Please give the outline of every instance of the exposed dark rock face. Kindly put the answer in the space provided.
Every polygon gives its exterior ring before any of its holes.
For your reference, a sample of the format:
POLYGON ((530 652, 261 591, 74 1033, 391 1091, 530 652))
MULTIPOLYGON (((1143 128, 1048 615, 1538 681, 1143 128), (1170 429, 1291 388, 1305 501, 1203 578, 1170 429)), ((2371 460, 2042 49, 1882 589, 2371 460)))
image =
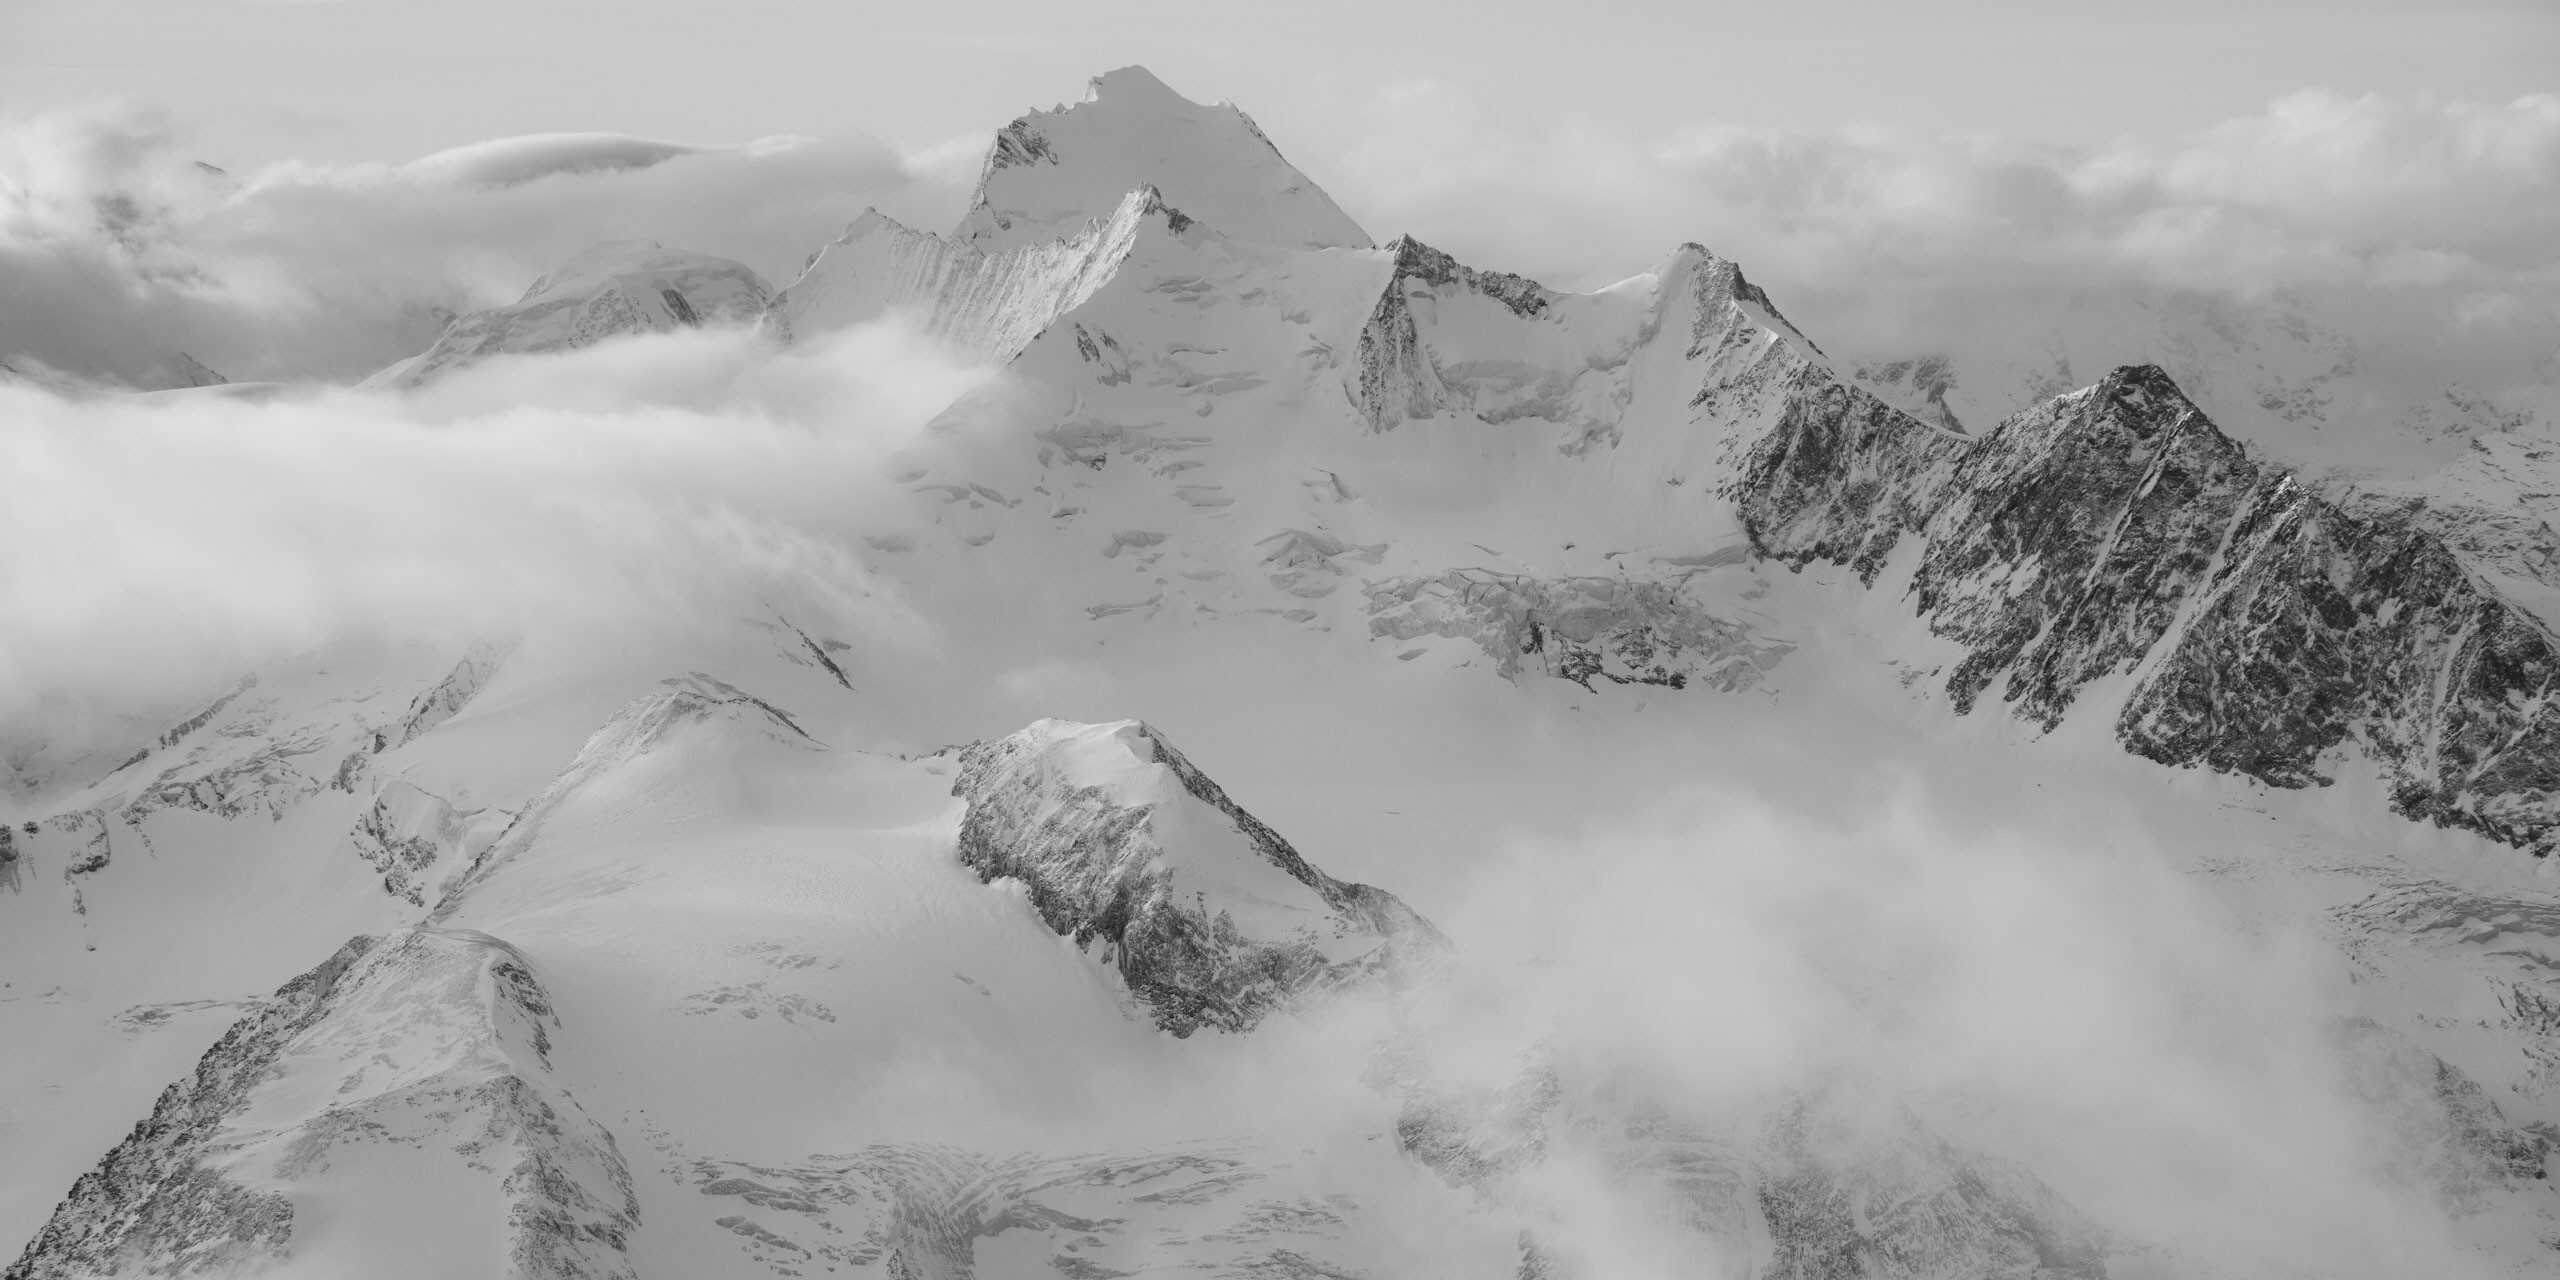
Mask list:
POLYGON ((1310 865, 1284 839, 1235 803, 1155 731, 1143 725, 1073 726, 1047 720, 1011 736, 962 748, 954 794, 968 801, 959 834, 959 855, 984 879, 1020 879, 1047 925, 1083 945, 1102 942, 1122 978, 1165 1030, 1185 1037, 1203 1026, 1240 1033, 1304 991, 1367 979, 1442 944, 1434 928, 1385 890, 1335 880, 1310 865), (1230 903, 1205 897, 1204 886, 1230 884, 1235 874, 1259 874, 1298 885, 1295 902, 1230 903))
POLYGON ((113 845, 108 816, 102 811, 91 809, 65 815, 66 825, 76 826, 85 819, 90 829, 88 838, 79 851, 64 865, 65 880, 102 871, 112 862, 113 845))
POLYGON ((466 825, 450 804, 404 781, 395 780, 385 786, 372 805, 358 819, 349 839, 358 854, 381 875, 386 892, 415 906, 425 906, 428 877, 438 862, 461 847, 466 825))
POLYGON ((1002 1264, 981 1273, 980 1244, 1001 1237, 1008 1260, 1046 1251, 1043 1273, 1084 1280, 1176 1272, 1231 1276, 1307 1278, 1356 1275, 1324 1259, 1360 1208, 1351 1198, 1274 1199, 1271 1156, 1251 1147, 1196 1144, 1142 1153, 991 1157, 939 1145, 883 1145, 783 1166, 697 1158, 688 1167, 696 1191, 721 1205, 715 1223, 730 1232, 750 1263, 813 1275, 823 1266, 919 1280, 957 1280, 1022 1274, 1002 1264))
POLYGON ((203 1056, 192 1076, 165 1089, 150 1115, 76 1183, 52 1217, 0 1280, 76 1280, 134 1270, 176 1275, 241 1267, 259 1259, 280 1256, 292 1234, 293 1208, 287 1196, 250 1188, 211 1165, 222 1124, 273 1071, 287 1044, 326 1015, 343 975, 374 947, 376 939, 359 936, 315 968, 282 987, 265 1007, 238 1022, 203 1056), (171 1265, 156 1269, 132 1265, 147 1259, 166 1259, 171 1265))
POLYGON ((790 661, 822 670, 841 687, 849 691, 855 689, 848 676, 833 654, 850 647, 842 642, 833 640, 822 642, 786 619, 778 619, 775 626, 790 633, 790 640, 782 642, 778 651, 790 661))
POLYGON ((1401 236, 1387 247, 1394 255, 1395 281, 1417 280, 1435 286, 1454 286, 1474 291, 1501 303, 1519 317, 1532 318, 1544 312, 1550 304, 1550 293, 1535 281, 1515 274, 1478 270, 1460 263, 1449 255, 1408 236, 1401 236))
POLYGON ((1355 405, 1373 430, 1386 431, 1409 418, 1428 417, 1441 408, 1441 376, 1415 316, 1410 294, 1417 288, 1450 288, 1482 294, 1522 319, 1533 319, 1548 309, 1551 294, 1534 281, 1516 275, 1478 271, 1406 235, 1393 242, 1394 271, 1360 334, 1357 371, 1351 390, 1355 405))
POLYGON ((985 173, 1036 163, 1057 164, 1057 159, 1045 136, 1040 133, 1029 118, 1016 120, 999 131, 984 166, 985 173))
POLYGON ((1731 491, 1757 550, 1796 567, 1816 560, 1847 564, 1871 584, 1905 536, 1919 542, 1909 596, 1933 630, 1971 650, 1947 676, 1947 696, 1963 712, 1995 685, 2018 714, 2050 729, 2096 681, 2130 676, 2115 712, 2117 737, 2133 752, 2164 763, 2241 773, 2280 788, 2326 785, 2342 752, 2368 758, 2393 788, 2397 811, 2547 852, 2560 822, 2560 719, 2552 695, 2560 655, 2546 626, 2484 585, 2439 538, 2416 521, 2342 510, 2224 436, 2155 366, 2118 369, 2097 386, 2060 397, 1970 440, 1932 430, 1813 370, 1804 372, 1779 426, 1755 443, 1731 491))
MULTIPOLYGON (((1695 421, 1724 435, 1719 485, 1758 555, 1798 568, 1817 561, 1846 565, 1872 587, 1899 550, 1908 599, 1932 630, 1967 650, 1943 675, 1950 704, 1967 713, 1988 693, 2048 731, 2095 690, 2126 749, 2163 763, 2237 773, 2285 789, 2327 785, 2350 759, 2379 770, 2398 812, 2547 853, 2560 835, 2560 646, 2549 628, 2473 571, 2433 513, 2369 498, 2335 502, 2228 438, 2154 365, 2119 368, 2095 386, 2057 396, 1977 437, 1918 420, 1840 374, 1731 263, 1685 245, 1666 270, 1642 343, 1676 322, 1687 329, 1695 421)), ((1463 574, 1371 584, 1378 635, 1467 635, 1513 672, 1534 656, 1552 673, 1583 682, 1699 683, 1687 655, 1735 651, 1713 616, 1677 607, 1671 583, 1624 583, 1606 607, 1557 611, 1545 596, 1587 594, 1579 580, 1534 583, 1463 574)), ((1548 319, 1558 300, 1528 280, 1473 270, 1409 239, 1396 243, 1395 273, 1370 316, 1346 389, 1373 431, 1446 412, 1547 418, 1567 427, 1566 455, 1597 456, 1621 442, 1607 383, 1624 354, 1594 349, 1586 383, 1572 389, 1444 371, 1428 309, 1480 293, 1526 326, 1548 319)), ((1947 369, 1915 362, 1863 376, 1943 395, 1947 369)), ((1489 347, 1474 369, 1507 359, 1489 347)))
POLYGON ((400 747, 426 734, 465 708, 494 677, 507 652, 504 646, 486 642, 473 646, 446 676, 416 697, 397 722, 386 727, 376 734, 375 751, 400 747))
POLYGON ((152 1115, 77 1183, 4 1280, 257 1273, 285 1261, 295 1232, 294 1189, 330 1185, 334 1164, 367 1146, 393 1145, 440 1153, 493 1178, 506 1206, 503 1242, 508 1280, 629 1280, 626 1246, 639 1212, 629 1173, 611 1136, 549 1078, 552 1004, 524 958, 499 940, 471 932, 422 929, 385 939, 358 937, 233 1026, 186 1079, 164 1091, 152 1115))
POLYGON ((2351 1092, 2385 1121, 2386 1149, 2377 1157, 2381 1173, 2395 1181, 2424 1189, 2452 1214, 2480 1209, 2490 1193, 2547 1181, 2549 1158, 2560 1140, 2548 1124, 2521 1126, 2510 1123, 2476 1080, 2406 1037, 2373 1021, 2359 1018, 2346 1021, 2337 1028, 2351 1092))
POLYGON ((1720 617, 1676 582, 1590 576, 1543 579, 1464 568, 1428 578, 1394 578, 1369 583, 1367 590, 1372 635, 1401 639, 1432 635, 1470 640, 1495 660, 1502 675, 1512 679, 1532 667, 1591 689, 1597 680, 1613 684, 1733 690, 1749 687, 1792 649, 1788 644, 1759 636, 1740 622, 1720 617))

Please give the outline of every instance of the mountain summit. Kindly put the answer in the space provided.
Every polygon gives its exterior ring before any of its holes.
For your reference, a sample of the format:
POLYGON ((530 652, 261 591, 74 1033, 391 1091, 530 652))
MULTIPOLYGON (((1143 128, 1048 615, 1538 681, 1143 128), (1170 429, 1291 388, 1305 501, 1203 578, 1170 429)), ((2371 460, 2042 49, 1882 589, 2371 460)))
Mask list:
POLYGON ((1165 202, 1211 224, 1231 238, 1309 248, 1370 247, 1374 242, 1327 194, 1289 163, 1247 115, 1232 104, 1201 105, 1184 98, 1143 67, 1128 66, 1094 78, 1083 101, 1021 116, 998 133, 956 239, 979 250, 1003 250, 1073 234, 1089 219, 1106 216, 1133 190, 1153 185, 1165 202))
POLYGON ((2417 509, 2340 499, 2226 432, 2162 367, 2135 363, 1964 431, 1944 362, 1868 368, 1827 354, 1740 265, 1691 243, 1607 289, 1569 293, 1402 237, 1377 246, 1232 106, 1201 107, 1132 67, 997 134, 973 211, 950 237, 865 212, 777 292, 740 264, 638 241, 598 246, 378 379, 401 388, 494 355, 531 359, 621 337, 755 323, 802 371, 845 355, 826 335, 887 320, 1003 373, 879 430, 831 396, 776 423, 830 437, 782 493, 666 486, 667 500, 842 607, 724 609, 697 587, 602 637, 526 621, 518 634, 336 638, 70 744, 0 729, 0 1243, 30 1239, 0 1280, 199 1275, 544 1280, 766 1275, 923 1280, 1117 1276, 2203 1280, 2546 1274, 2560 1227, 2560 895, 2521 851, 2560 852, 2560 610, 2481 564, 2417 509))

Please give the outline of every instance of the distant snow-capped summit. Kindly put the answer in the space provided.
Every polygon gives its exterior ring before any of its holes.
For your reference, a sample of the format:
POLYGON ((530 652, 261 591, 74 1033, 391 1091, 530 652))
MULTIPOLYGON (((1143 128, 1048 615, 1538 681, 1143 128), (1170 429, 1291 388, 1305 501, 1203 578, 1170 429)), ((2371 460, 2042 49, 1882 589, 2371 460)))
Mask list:
POLYGON ((609 337, 721 323, 752 323, 763 316, 772 299, 772 290, 754 270, 732 260, 642 241, 612 241, 593 246, 534 282, 518 303, 463 315, 426 352, 386 368, 365 381, 366 387, 415 387, 455 367, 501 354, 534 354, 583 348, 609 337))
POLYGON ((812 258, 800 276, 775 296, 771 315, 783 333, 812 333, 879 318, 893 310, 908 314, 931 335, 978 359, 1010 361, 1059 317, 1083 304, 1112 279, 1146 230, 1180 235, 1193 221, 1168 205, 1154 187, 1144 187, 1125 193, 1116 204, 1062 236, 1003 249, 915 230, 870 209, 812 258))
POLYGON ((1150 185, 1160 190, 1166 202, 1211 224, 1232 238, 1301 247, 1371 247, 1373 241, 1325 192, 1289 163, 1247 115, 1232 104, 1201 105, 1184 98, 1142 67, 1131 66, 1094 78, 1082 103, 1023 115, 1000 131, 987 158, 972 204, 955 238, 980 250, 1001 250, 1072 235, 1086 220, 1108 214, 1129 191, 1150 185))
MULTIPOLYGON (((825 537, 932 637, 856 646, 781 618, 318 653, 239 674, 168 717, 63 744, 0 734, 0 1240, 38 1233, 1 1280, 227 1269, 526 1277, 1509 1274, 1595 1280, 1623 1267, 1621 1206, 1658 1206, 1673 1265, 1633 1269, 1915 1278, 2294 1275, 2292 1233, 2207 1248, 2091 1183, 2117 1144, 1897 1075, 1786 1066, 1788 1079, 1700 1096, 1687 1085, 1708 1006, 1671 1000, 1712 920, 1607 922, 1643 950, 1560 989, 1670 1029, 1683 1070, 1659 1074, 1604 1020, 1508 1002, 1574 935, 1576 884, 1647 867, 1599 838, 1541 869, 1529 911, 1452 910, 1497 874, 1504 829, 1546 804, 1594 830, 1699 778, 1799 789, 1851 813, 1880 761, 1970 774, 1986 813, 2067 791, 2070 845, 2123 841, 2243 888, 2246 919, 2337 942, 2359 1021, 2289 1027, 2387 1129, 2380 1167, 2466 1218, 2484 1257, 2545 1258, 2560 1212, 2559 902, 2496 846, 2560 850, 2560 536, 2512 494, 2549 492, 2529 422, 2471 435, 2468 486, 2332 496, 2186 390, 2173 362, 2130 364, 2072 388, 1961 357, 1834 360, 1738 264, 1686 243, 1653 270, 1583 294, 1462 261, 1411 236, 1374 246, 1232 107, 1199 107, 1140 70, 998 136, 975 208, 953 236, 865 212, 777 295, 739 264, 641 243, 593 249, 377 379, 410 385, 482 356, 760 318, 779 338, 894 316, 1007 369, 886 450, 825 537), (1228 781, 1211 781, 1156 725, 1179 730, 1228 781)), ((2323 342, 2231 331, 2306 434, 2356 379, 2323 342)), ((1830 956, 1858 920, 1835 912, 1775 936, 1830 956)), ((2117 345, 2058 346, 2066 384, 2117 345)))

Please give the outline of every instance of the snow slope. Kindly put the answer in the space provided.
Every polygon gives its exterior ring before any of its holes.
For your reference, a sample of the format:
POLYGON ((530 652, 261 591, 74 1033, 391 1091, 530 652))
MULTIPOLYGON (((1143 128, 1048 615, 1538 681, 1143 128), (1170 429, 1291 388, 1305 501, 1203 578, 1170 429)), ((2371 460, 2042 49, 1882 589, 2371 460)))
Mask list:
POLYGON ((1167 210, 1152 187, 1128 192, 1104 218, 1086 222, 1071 235, 1012 249, 990 250, 906 228, 874 210, 866 210, 839 239, 822 248, 800 275, 774 299, 770 316, 784 332, 809 336, 894 315, 914 316, 927 333, 974 357, 999 362, 1010 359, 1060 316, 1085 302, 1118 268, 1148 221, 1170 225, 1167 210))
POLYGON ((848 553, 929 639, 857 646, 770 615, 587 646, 531 635, 455 650, 340 648, 257 671, 82 755, 16 743, 0 913, 1 1095, 0 1232, 30 1239, 8 1276, 296 1275, 2178 1276, 2540 1274, 2560 1227, 2548 1166, 2560 1116, 2560 896, 2526 853, 2552 831, 2551 636, 2495 556, 2385 502, 2333 502, 2222 429, 2158 368, 2134 365, 1990 424, 1913 378, 1844 371, 1732 262, 1684 244, 1651 273, 1588 295, 1461 263, 1407 236, 1377 248, 1231 108, 1197 108, 1134 69, 1000 134, 976 208, 949 239, 866 214, 771 301, 743 268, 669 251, 605 246, 383 378, 720 319, 803 338, 895 315, 1007 372, 883 459, 886 492, 847 497, 848 553))
POLYGON ((733 261, 637 241, 604 243, 583 252, 534 283, 516 304, 457 317, 429 350, 375 373, 363 383, 367 387, 414 388, 450 369, 496 355, 527 355, 581 348, 613 336, 754 321, 766 313, 772 289, 750 269, 733 261))
POLYGON ((1217 225, 1229 236, 1293 247, 1368 247, 1373 241, 1320 189, 1290 165, 1250 118, 1231 104, 1205 106, 1185 100, 1142 67, 1131 66, 1095 77, 1083 101, 1025 115, 999 131, 956 239, 991 252, 1063 237, 1132 190, 1155 185, 1169 202, 1217 225))

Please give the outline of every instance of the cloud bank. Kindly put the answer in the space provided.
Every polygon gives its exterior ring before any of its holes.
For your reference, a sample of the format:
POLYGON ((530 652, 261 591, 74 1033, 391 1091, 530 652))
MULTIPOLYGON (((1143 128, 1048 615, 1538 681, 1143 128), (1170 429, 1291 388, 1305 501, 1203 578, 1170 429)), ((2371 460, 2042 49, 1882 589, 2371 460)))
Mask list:
POLYGON ((2066 147, 2000 138, 1915 136, 1879 129, 1772 131, 1702 125, 1636 137, 1567 118, 1535 132, 1496 128, 1464 92, 1426 80, 1383 93, 1371 113, 1381 127, 1314 170, 1381 235, 1408 230, 1468 259, 1586 288, 1646 268, 1690 239, 1741 262, 1820 340, 1872 357, 1941 347, 1986 324, 2010 341, 2031 338, 2053 308, 2085 296, 2153 297, 2189 290, 2247 303, 2284 294, 2375 347, 2414 348, 2419 372, 2449 379, 2549 381, 2560 340, 2560 94, 2533 95, 2501 103, 2304 91, 2187 137, 2066 147))
POLYGON ((319 166, 287 163, 237 175, 199 163, 178 126, 149 109, 116 105, 0 123, 0 360, 38 364, 109 384, 166 385, 168 365, 181 350, 235 380, 358 376, 429 345, 452 313, 512 301, 542 272, 603 239, 644 239, 741 260, 779 285, 867 204, 936 216, 960 203, 952 166, 934 155, 911 160, 872 140, 769 139, 739 147, 701 147, 608 135, 547 135, 477 144, 400 165, 319 166))
MULTIPOLYGON (((2330 954, 2241 934, 2139 839, 2089 840, 2086 828, 1981 830, 1907 787, 1863 806, 1830 774, 1817 807, 1704 788, 1560 847, 1527 842, 1441 922, 1474 951, 1429 1040, 1442 1072, 1508 1068, 1560 1041, 1571 1069, 1628 1079, 1711 1121, 1823 1078, 1915 1100, 1970 1140, 2019 1153, 2086 1209, 2135 1233, 2249 1265, 2262 1257, 2346 1275, 2453 1274, 2443 1221, 2373 1170, 2374 1118, 2347 1096, 2323 1028, 2347 1008, 2330 954)), ((0 637, 0 722, 85 724, 157 698, 192 696, 285 653, 366 636, 468 640, 534 625, 663 637, 772 607, 866 637, 917 625, 858 567, 854 519, 887 457, 936 409, 989 379, 893 328, 873 327, 776 355, 742 332, 637 337, 558 357, 490 361, 408 399, 319 391, 262 403, 201 394, 77 401, 0 387, 0 572, 13 612, 0 637)), ((2173 145, 2065 149, 1986 141, 1698 130, 1643 142, 1564 125, 1536 137, 1492 136, 1443 90, 1407 89, 1342 165, 1344 201, 1382 231, 1404 226, 1483 262, 1585 284, 1691 238, 1742 259, 1781 296, 1837 309, 1852 342, 1918 341, 1932 318, 2090 288, 2333 291, 2459 322, 2486 347, 2528 353, 2560 252, 2560 99, 2487 105, 2303 95, 2173 145)), ((783 274, 876 191, 922 201, 948 194, 947 172, 866 144, 780 143, 725 151, 594 135, 508 140, 397 167, 208 172, 152 117, 123 113, 37 120, 0 142, 0 297, 0 348, 95 376, 136 379, 181 348, 237 377, 352 374, 425 345, 439 309, 506 299, 559 259, 605 237, 653 237, 783 274)), ((1695 1275, 1695 1256, 1659 1216, 1563 1154, 1556 1243, 1625 1276, 1695 1275)))
POLYGON ((11 491, 0 511, 0 582, 10 583, 9 622, 0 632, 0 722, 21 735, 40 723, 65 732, 202 695, 247 671, 321 646, 422 639, 457 647, 490 636, 553 631, 576 643, 645 635, 676 643, 777 610, 837 633, 911 643, 911 618, 857 563, 855 519, 889 455, 937 410, 990 377, 900 328, 874 324, 776 353, 748 330, 700 331, 622 339, 565 355, 492 359, 410 398, 332 390, 260 401, 211 391, 74 399, 0 385, 0 470, 11 491))
MULTIPOLYGON (((2347 334, 2394 376, 2494 393, 2560 381, 2560 95, 2490 102, 2306 90, 2187 136, 2076 146, 1862 129, 1775 131, 1696 124, 1631 135, 1565 116, 1533 131, 1497 127, 1461 89, 1419 80, 1380 93, 1358 138, 1299 142, 1309 169, 1378 233, 1408 231, 1478 263, 1580 289, 1643 270, 1689 239, 1743 262, 1821 342, 1861 360, 1939 351, 2004 352, 2036 341, 2060 311, 2194 294, 2255 306, 2271 300, 2347 334)), ((778 285, 867 203, 924 226, 949 222, 962 205, 983 140, 965 139, 905 155, 871 140, 775 139, 723 148, 593 134, 497 139, 399 165, 279 165, 243 175, 207 171, 170 120, 141 108, 108 107, 0 123, 0 358, 133 385, 166 385, 180 350, 235 379, 356 376, 428 345, 451 312, 512 300, 539 273, 601 239, 640 239, 741 259, 778 285)))
MULTIPOLYGON (((1877 740, 1818 785, 1772 788, 1693 782, 1564 843, 1520 839, 1473 874, 1473 892, 1440 919, 1465 954, 1441 990, 1409 1012, 1429 1074, 1444 1086, 1498 1091, 1543 1064, 1568 1099, 1613 1099, 1649 1127, 1555 1120, 1545 1127, 1543 1165, 1508 1190, 1572 1274, 1648 1277, 1745 1274, 1746 1242, 1702 1221, 1687 1201, 1715 1179, 1687 1162, 1732 1159, 1795 1101, 1810 1100, 1889 1167, 1907 1114, 1940 1138, 2031 1170, 2107 1233, 2115 1274, 2384 1276, 2496 1274, 2421 1178, 2409 1177, 2410 1140, 2350 1078, 2338 1027, 2356 1008, 2346 965, 2320 938, 2244 921, 2164 854, 2165 830, 1966 809, 1910 740, 1877 740)), ((2087 790, 2092 815, 2116 807, 2067 767, 2031 770, 2038 786, 2087 790)))

